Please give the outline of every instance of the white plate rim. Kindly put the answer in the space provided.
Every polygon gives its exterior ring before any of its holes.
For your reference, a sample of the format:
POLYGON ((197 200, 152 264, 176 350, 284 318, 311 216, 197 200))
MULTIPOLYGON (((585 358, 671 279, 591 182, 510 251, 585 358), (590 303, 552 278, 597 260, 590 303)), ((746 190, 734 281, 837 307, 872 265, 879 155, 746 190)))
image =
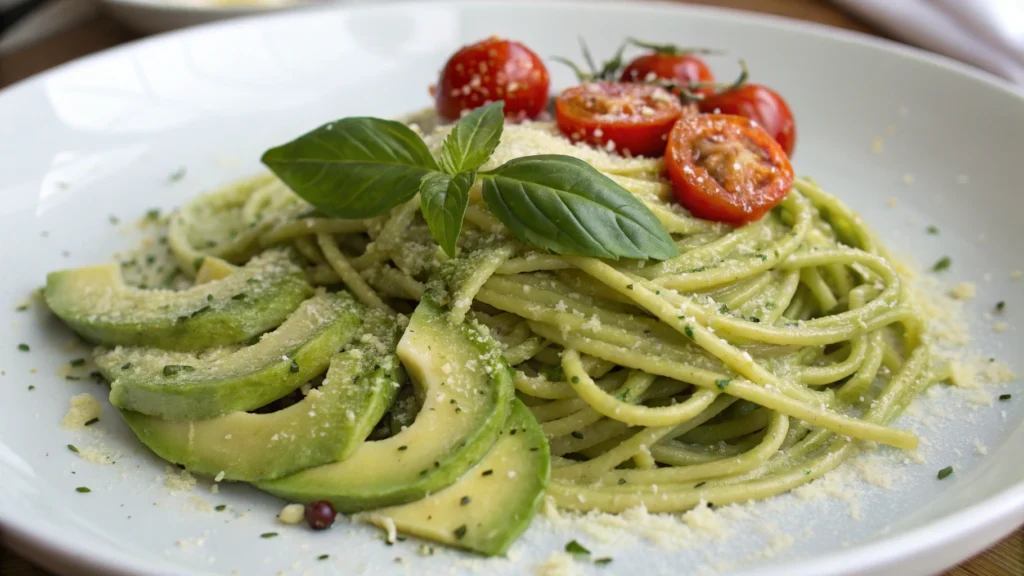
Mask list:
MULTIPOLYGON (((816 557, 793 560, 766 568, 751 567, 742 574, 765 576, 807 574, 824 576, 850 574, 886 574, 893 568, 913 562, 933 571, 945 569, 987 548, 1024 524, 1024 482, 1022 481, 948 516, 895 536, 887 537, 816 557), (928 553, 973 536, 971 543, 952 555, 926 560, 928 553)), ((971 79, 1024 100, 1024 88, 997 76, 948 57, 884 38, 818 23, 724 7, 685 4, 666 0, 534 0, 528 5, 541 11, 555 7, 588 7, 627 11, 669 11, 696 14, 835 40, 876 50, 971 79)), ((0 508, 0 540, 31 560, 48 569, 59 571, 70 566, 96 574, 122 575, 158 574, 148 566, 129 556, 100 554, 71 539, 56 537, 33 528, 31 522, 9 517, 0 508)), ((292 17, 313 12, 368 10, 380 9, 380 5, 367 3, 300 6, 287 11, 263 10, 227 21, 212 22, 139 39, 70 61, 15 83, 0 91, 0 103, 7 93, 62 73, 67 69, 123 51, 133 51, 152 42, 210 33, 216 29, 253 25, 270 18, 292 17)), ((431 0, 436 5, 489 5, 497 7, 520 7, 524 3, 513 0, 431 0)), ((145 0, 112 0, 137 6, 162 7, 145 0)), ((384 4, 385 8, 406 4, 423 5, 418 0, 400 0, 384 4)), ((198 571, 178 572, 188 575, 203 574, 198 571)))

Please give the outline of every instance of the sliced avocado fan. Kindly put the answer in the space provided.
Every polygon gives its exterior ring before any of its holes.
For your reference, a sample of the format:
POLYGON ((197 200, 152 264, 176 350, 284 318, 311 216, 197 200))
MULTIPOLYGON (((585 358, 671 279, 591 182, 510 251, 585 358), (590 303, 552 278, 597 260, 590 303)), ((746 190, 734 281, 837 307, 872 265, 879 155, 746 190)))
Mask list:
POLYGON ((55 272, 48 275, 44 296, 48 307, 86 341, 108 346, 148 346, 170 350, 192 351, 247 341, 281 324, 313 291, 299 268, 284 251, 273 250, 255 257, 235 273, 182 291, 138 289, 125 284, 118 263, 55 272))
POLYGON ((152 348, 116 348, 97 357, 96 362, 111 385, 110 402, 116 407, 174 421, 207 419, 238 411, 254 410, 288 394, 326 369, 332 356, 352 339, 360 325, 364 309, 347 293, 321 293, 304 302, 274 331, 266 334, 255 344, 239 348, 215 349, 200 353, 173 352, 152 348))
POLYGON ((237 412, 216 418, 192 422, 172 422, 125 410, 121 414, 141 441, 166 460, 184 465, 189 471, 230 480, 253 481, 275 478, 314 466, 345 459, 364 441, 394 400, 404 375, 395 354, 379 355, 375 347, 380 345, 392 351, 402 332, 395 319, 381 311, 369 310, 364 320, 363 333, 370 336, 357 340, 351 350, 333 356, 324 382, 319 388, 313 389, 299 402, 280 411, 264 414, 237 412))
POLYGON ((386 529, 392 523, 399 532, 489 555, 503 555, 530 523, 542 501, 550 475, 550 457, 546 438, 529 409, 517 399, 500 438, 486 457, 449 487, 415 502, 360 514, 360 518, 386 529))
POLYGON ((287 500, 306 503, 322 499, 330 501, 339 512, 352 512, 411 502, 449 486, 484 457, 495 441, 507 418, 513 396, 512 373, 495 342, 474 323, 449 324, 448 315, 428 294, 418 305, 398 346, 397 353, 415 384, 421 388, 422 407, 414 422, 404 430, 388 439, 363 443, 347 460, 313 468, 275 480, 258 483, 257 487, 287 500))

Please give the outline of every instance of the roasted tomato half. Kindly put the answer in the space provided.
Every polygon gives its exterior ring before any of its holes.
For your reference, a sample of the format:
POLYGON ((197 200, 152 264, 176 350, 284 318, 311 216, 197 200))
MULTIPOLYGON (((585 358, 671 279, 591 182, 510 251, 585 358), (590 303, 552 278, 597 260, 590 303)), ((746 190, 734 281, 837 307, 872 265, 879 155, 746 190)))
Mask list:
POLYGON ((665 164, 677 199, 697 217, 739 225, 757 220, 779 203, 788 194, 793 182, 793 170, 785 151, 770 135, 747 117, 720 114, 703 114, 681 119, 670 132, 665 157, 665 164))
POLYGON ((565 89, 555 100, 556 122, 562 133, 571 140, 584 142, 626 155, 658 156, 664 151, 668 134, 677 120, 683 115, 684 109, 678 98, 663 88, 656 85, 610 82, 591 82, 565 89))

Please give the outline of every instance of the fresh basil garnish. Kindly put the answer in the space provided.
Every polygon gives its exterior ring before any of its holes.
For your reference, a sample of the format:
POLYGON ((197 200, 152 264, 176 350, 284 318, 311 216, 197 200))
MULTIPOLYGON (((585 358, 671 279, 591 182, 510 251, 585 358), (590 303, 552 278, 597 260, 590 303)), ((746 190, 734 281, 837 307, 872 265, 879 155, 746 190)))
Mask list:
MULTIPOLYGON (((449 256, 454 256, 476 171, 489 160, 500 140, 503 129, 503 101, 474 110, 458 121, 441 146, 440 167, 421 138, 402 123, 375 118, 353 117, 328 124, 264 153, 262 161, 297 194, 327 215, 350 219, 375 217, 420 193, 422 213, 434 238, 449 256)), ((678 255, 678 249, 661 223, 636 197, 582 160, 562 155, 539 155, 513 159, 493 170, 479 174, 483 181, 483 196, 490 209, 518 238, 554 253, 608 258, 665 259, 678 255)))
POLYGON ((451 175, 478 169, 488 160, 500 142, 504 119, 503 113, 504 101, 499 101, 478 108, 463 116, 454 126, 443 142, 439 163, 442 169, 451 175))
POLYGON ((514 159, 491 171, 483 174, 483 196, 492 213, 520 239, 558 254, 591 256, 615 259, 622 257, 640 259, 652 258, 662 260, 678 255, 678 249, 665 229, 648 208, 629 192, 582 160, 563 155, 538 155, 514 159))
POLYGON ((469 190, 475 181, 476 173, 472 171, 459 173, 454 176, 439 172, 433 172, 423 177, 419 189, 422 213, 433 236, 448 256, 455 257, 457 240, 460 234, 469 198, 469 190))
POLYGON ((437 170, 437 164, 422 139, 407 126, 399 122, 368 117, 351 117, 324 125, 288 143, 271 149, 264 153, 262 160, 281 180, 300 196, 328 215, 349 219, 359 219, 379 215, 408 200, 415 195, 424 176, 437 170))

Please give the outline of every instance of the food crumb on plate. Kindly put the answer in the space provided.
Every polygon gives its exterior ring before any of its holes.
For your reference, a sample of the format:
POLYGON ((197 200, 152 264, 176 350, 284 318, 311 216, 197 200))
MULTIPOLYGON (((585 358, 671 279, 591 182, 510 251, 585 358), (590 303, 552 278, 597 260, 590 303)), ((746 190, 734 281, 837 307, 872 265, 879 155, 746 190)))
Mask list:
POLYGON ((87 393, 83 393, 72 397, 70 400, 70 406, 63 418, 61 422, 61 427, 68 430, 84 429, 87 423, 92 421, 100 416, 102 407, 100 403, 91 395, 87 393))

